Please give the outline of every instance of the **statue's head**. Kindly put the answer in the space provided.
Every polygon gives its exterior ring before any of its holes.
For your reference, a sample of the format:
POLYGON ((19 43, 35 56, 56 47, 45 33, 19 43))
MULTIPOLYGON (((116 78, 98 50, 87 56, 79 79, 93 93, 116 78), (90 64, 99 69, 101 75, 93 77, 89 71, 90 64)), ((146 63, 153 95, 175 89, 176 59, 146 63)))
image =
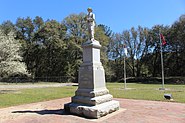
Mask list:
POLYGON ((93 11, 91 7, 90 6, 87 10, 88 12, 92 12, 93 11))

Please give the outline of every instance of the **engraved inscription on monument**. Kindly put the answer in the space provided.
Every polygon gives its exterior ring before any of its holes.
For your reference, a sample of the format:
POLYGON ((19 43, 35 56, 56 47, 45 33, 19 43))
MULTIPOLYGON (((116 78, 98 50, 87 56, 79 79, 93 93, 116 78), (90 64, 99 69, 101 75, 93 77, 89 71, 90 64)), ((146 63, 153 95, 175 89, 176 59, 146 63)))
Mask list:
POLYGON ((84 67, 84 69, 82 69, 79 75, 79 79, 80 83, 84 83, 83 84, 79 84, 79 88, 88 88, 92 86, 92 82, 89 80, 92 80, 92 71, 89 70, 88 67, 84 67))

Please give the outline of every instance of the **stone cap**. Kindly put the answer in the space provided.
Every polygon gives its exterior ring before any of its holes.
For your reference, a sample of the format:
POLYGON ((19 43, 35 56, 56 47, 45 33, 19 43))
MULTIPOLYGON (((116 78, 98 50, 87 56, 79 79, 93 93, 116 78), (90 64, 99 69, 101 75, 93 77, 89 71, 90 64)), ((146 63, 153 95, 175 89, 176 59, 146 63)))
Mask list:
POLYGON ((99 41, 95 40, 93 41, 89 40, 85 42, 82 44, 82 47, 90 47, 99 48, 100 50, 101 46, 100 44, 99 41))

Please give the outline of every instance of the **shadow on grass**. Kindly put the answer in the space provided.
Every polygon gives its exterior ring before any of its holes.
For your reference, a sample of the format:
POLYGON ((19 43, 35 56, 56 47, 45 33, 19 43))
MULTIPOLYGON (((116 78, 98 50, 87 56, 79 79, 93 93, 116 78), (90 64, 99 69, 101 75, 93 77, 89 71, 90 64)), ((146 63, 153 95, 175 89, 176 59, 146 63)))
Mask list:
POLYGON ((52 114, 59 115, 70 115, 68 111, 67 113, 64 109, 58 109, 54 110, 43 110, 33 111, 29 110, 21 111, 14 111, 11 113, 34 113, 42 115, 48 115, 52 114))

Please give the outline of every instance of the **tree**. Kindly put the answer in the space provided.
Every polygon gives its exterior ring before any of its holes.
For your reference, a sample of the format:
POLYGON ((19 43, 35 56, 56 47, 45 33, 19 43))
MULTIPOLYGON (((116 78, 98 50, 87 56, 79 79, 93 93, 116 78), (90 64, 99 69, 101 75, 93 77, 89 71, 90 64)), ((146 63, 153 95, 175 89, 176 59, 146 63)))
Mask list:
POLYGON ((113 35, 113 31, 110 29, 111 28, 107 26, 102 24, 99 24, 98 27, 101 28, 106 36, 111 37, 113 35))
POLYGON ((27 71, 26 65, 25 64, 22 60, 22 58, 20 50, 21 45, 19 41, 14 39, 15 34, 13 32, 9 32, 8 34, 3 33, 2 29, 1 31, 0 29, 0 76, 4 78, 14 76, 27 76, 29 75, 27 71))
POLYGON ((29 48, 34 50, 27 50, 29 51, 25 54, 29 54, 30 55, 29 58, 34 58, 30 63, 30 60, 31 59, 28 59, 27 62, 28 64, 31 63, 30 65, 30 69, 35 73, 35 77, 49 77, 64 76, 66 75, 65 66, 67 61, 65 60, 64 56, 64 52, 66 48, 66 45, 64 41, 63 40, 66 31, 65 27, 56 21, 54 20, 48 20, 43 26, 39 28, 37 32, 35 32, 33 39, 33 45, 29 48))
POLYGON ((112 79, 110 78, 114 76, 114 73, 109 62, 108 55, 108 47, 109 43, 111 40, 111 32, 112 32, 109 27, 100 24, 100 25, 97 26, 95 30, 95 40, 98 40, 100 43, 102 47, 101 46, 100 58, 102 59, 100 59, 105 70, 105 74, 107 79, 107 81, 109 81, 112 79))
POLYGON ((37 32, 44 24, 44 22, 42 18, 38 16, 37 15, 33 21, 34 27, 34 31, 37 32))
POLYGON ((33 37, 34 29, 34 25, 32 19, 29 17, 25 18, 26 19, 22 18, 18 18, 16 22, 17 32, 17 38, 22 40, 31 41, 33 37))
POLYGON ((20 40, 22 45, 21 48, 21 49, 23 53, 23 59, 25 62, 27 66, 29 72, 32 73, 32 76, 35 76, 36 70, 36 64, 38 64, 38 60, 40 52, 40 48, 38 44, 40 43, 35 40, 39 38, 37 34, 40 28, 43 27, 44 23, 43 19, 41 17, 37 16, 36 16, 34 20, 28 17, 26 19, 22 18, 18 18, 16 24, 15 23, 16 31, 16 39, 20 40))
POLYGON ((185 61, 185 29, 185 15, 181 15, 178 20, 172 25, 168 32, 167 39, 168 47, 168 51, 169 51, 167 55, 168 55, 167 60, 167 62, 168 74, 172 76, 184 76, 185 74, 184 69, 185 69, 184 65, 185 61))
POLYGON ((124 44, 122 37, 123 36, 119 33, 115 33, 117 34, 113 34, 110 41, 109 40, 108 51, 108 55, 109 59, 112 59, 109 61, 112 68, 114 72, 115 76, 117 80, 122 78, 123 76, 123 42, 124 44), (114 62, 111 61, 114 60, 114 62))
POLYGON ((124 63, 123 65, 124 50, 124 46, 127 47, 128 51, 128 55, 126 59, 127 67, 128 65, 127 70, 128 72, 127 76, 131 76, 135 77, 135 76, 139 77, 143 69, 143 65, 144 65, 143 59, 145 56, 149 51, 149 36, 148 31, 150 31, 146 28, 143 28, 139 26, 138 29, 132 28, 130 30, 126 30, 121 34, 122 33, 117 33, 112 36, 112 40, 109 45, 109 58, 117 59, 115 61, 117 68, 115 72, 116 72, 117 78, 121 79, 123 76, 123 69, 124 63))
POLYGON ((83 42, 87 41, 88 38, 87 33, 88 35, 87 29, 87 25, 85 19, 84 19, 86 15, 85 13, 81 13, 79 14, 72 14, 68 16, 65 18, 64 19, 62 22, 62 24, 66 26, 67 30, 67 38, 73 39, 73 40, 77 45, 81 45, 83 42))
POLYGON ((84 19, 86 15, 85 13, 81 13, 79 14, 72 14, 68 16, 62 21, 62 25, 64 25, 66 27, 67 31, 67 33, 65 37, 65 41, 67 48, 65 52, 65 59, 66 59, 68 63, 66 67, 66 72, 69 76, 73 76, 77 81, 78 75, 78 70, 79 66, 82 62, 82 46, 81 48, 82 43, 83 43, 88 40, 88 38, 87 33, 88 35, 87 29, 87 25, 85 19, 84 19))
POLYGON ((144 68, 146 61, 143 60, 143 59, 150 51, 149 45, 150 41, 149 29, 145 28, 143 28, 140 26, 139 25, 137 32, 138 30, 138 37, 136 45, 136 55, 135 53, 136 61, 136 73, 137 77, 140 77, 141 75, 141 71, 142 73, 145 71, 142 71, 147 69, 148 68, 144 68))
MULTIPOLYGON (((145 61, 145 65, 147 65, 149 70, 153 77, 160 76, 161 74, 161 58, 160 51, 161 53, 160 48, 161 44, 160 43, 159 33, 161 33, 165 36, 167 36, 167 32, 169 29, 169 27, 167 26, 160 25, 156 25, 151 28, 153 29, 150 29, 148 33, 149 33, 149 39, 150 37, 149 46, 149 50, 148 54, 145 55, 145 58, 143 58, 143 61, 145 61)), ((168 47, 167 45, 162 47, 163 51, 164 68, 166 68, 166 53, 168 52, 167 47, 168 47)))
POLYGON ((5 21, 1 24, 1 28, 4 34, 8 35, 10 32, 15 32, 16 30, 15 26, 12 22, 8 20, 9 21, 5 21))

